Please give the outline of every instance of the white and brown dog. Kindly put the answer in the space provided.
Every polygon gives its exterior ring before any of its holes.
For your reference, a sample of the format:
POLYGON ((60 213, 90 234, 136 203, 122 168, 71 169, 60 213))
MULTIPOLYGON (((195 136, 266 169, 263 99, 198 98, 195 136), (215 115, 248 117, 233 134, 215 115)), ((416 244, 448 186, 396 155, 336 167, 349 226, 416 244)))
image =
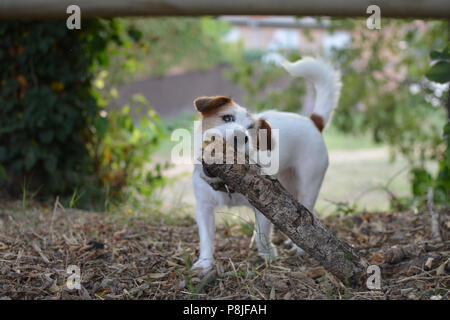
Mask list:
MULTIPOLYGON (((328 165, 328 155, 326 146, 321 132, 330 119, 333 110, 337 105, 341 86, 339 73, 326 62, 307 57, 293 63, 285 61, 281 64, 292 76, 303 77, 310 81, 314 84, 316 95, 314 110, 309 118, 297 114, 272 110, 252 115, 228 97, 220 96, 197 98, 194 103, 201 116, 201 123, 203 132, 213 128, 222 132, 229 130, 245 136, 244 143, 251 144, 249 130, 256 129, 265 129, 269 132, 267 144, 267 150, 273 147, 270 135, 271 129, 278 129, 279 170, 276 176, 284 187, 312 212, 328 165)), ((223 206, 251 206, 243 195, 236 193, 228 193, 225 185, 220 183, 217 178, 209 177, 204 171, 201 164, 196 164, 193 176, 193 182, 196 200, 196 219, 199 227, 200 245, 200 255, 198 261, 193 265, 193 269, 203 273, 210 270, 214 262, 215 208, 223 206), (216 183, 216 188, 212 187, 208 182, 216 183)), ((259 255, 264 258, 273 259, 276 255, 276 251, 271 242, 271 222, 261 213, 253 207, 256 217, 256 239, 259 255)), ((295 248, 301 254, 301 248, 295 248)))

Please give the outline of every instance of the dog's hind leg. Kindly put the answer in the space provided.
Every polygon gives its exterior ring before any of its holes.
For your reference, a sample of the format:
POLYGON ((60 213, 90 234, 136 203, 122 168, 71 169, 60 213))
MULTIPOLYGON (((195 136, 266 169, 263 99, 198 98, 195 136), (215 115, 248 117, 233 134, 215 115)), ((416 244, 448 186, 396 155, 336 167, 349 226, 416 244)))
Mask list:
MULTIPOLYGON (((315 165, 305 166, 303 161, 302 165, 295 171, 295 175, 291 175, 295 178, 295 187, 290 186, 291 190, 287 190, 292 193, 302 205, 306 207, 314 216, 316 216, 314 209, 323 179, 328 166, 328 160, 316 164, 315 165)), ((302 255, 306 252, 294 243, 288 238, 284 243, 287 247, 291 246, 291 251, 296 254, 302 255)), ((292 178, 290 179, 289 184, 293 184, 292 178)))
POLYGON ((255 214, 255 222, 256 234, 255 239, 257 244, 259 256, 263 258, 268 260, 272 260, 276 258, 277 254, 276 248, 273 245, 271 241, 272 225, 269 219, 266 218, 261 212, 254 208, 255 214))
MULTIPOLYGON (((297 200, 304 206, 316 217, 314 210, 314 208, 326 171, 328 165, 328 161, 324 161, 322 165, 311 166, 307 167, 307 166, 300 167, 297 173, 298 177, 297 182, 296 192, 297 200)), ((299 247, 295 244, 289 239, 285 243, 287 246, 292 245, 291 251, 297 254, 301 255, 305 253, 304 250, 299 247)))

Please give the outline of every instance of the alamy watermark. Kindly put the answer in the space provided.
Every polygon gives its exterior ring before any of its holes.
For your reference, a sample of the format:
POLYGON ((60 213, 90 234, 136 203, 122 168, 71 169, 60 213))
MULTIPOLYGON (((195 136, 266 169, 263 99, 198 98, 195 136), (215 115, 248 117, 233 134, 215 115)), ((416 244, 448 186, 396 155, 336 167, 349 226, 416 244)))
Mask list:
MULTIPOLYGON (((66 13, 71 15, 66 19, 66 25, 69 30, 81 30, 81 8, 77 5, 69 5, 66 10, 66 13)), ((381 8, 377 5, 371 5, 366 8, 366 13, 371 15, 367 18, 366 23, 367 28, 371 30, 377 30, 381 29, 381 8)))
POLYGON ((81 10, 79 6, 77 5, 71 5, 67 7, 66 12, 66 13, 71 15, 66 19, 66 25, 69 30, 80 30, 81 28, 81 10))
POLYGON ((69 290, 72 290, 77 289, 77 290, 81 289, 81 271, 79 267, 75 265, 71 265, 67 267, 66 273, 70 275, 69 276, 66 282, 66 285, 69 290))
POLYGON ((377 5, 369 5, 371 6, 367 7, 366 13, 371 14, 367 19, 366 21, 366 25, 368 29, 372 30, 377 29, 377 30, 381 29, 381 10, 379 6, 377 5))
POLYGON ((380 290, 381 288, 381 271, 379 266, 377 265, 369 265, 367 269, 367 274, 368 276, 366 281, 366 285, 368 289, 373 290, 380 290))
POLYGON ((263 169, 263 174, 272 175, 278 173, 279 167, 279 129, 272 129, 269 134, 266 129, 250 130, 246 132, 236 131, 232 129, 227 129, 223 131, 216 128, 212 128, 203 132, 201 126, 201 121, 194 121, 194 128, 193 135, 189 130, 181 128, 174 130, 171 135, 171 141, 179 142, 171 149, 171 160, 173 164, 200 164, 204 161, 209 164, 243 164, 247 163, 260 165, 263 169), (226 152, 223 142, 225 141, 227 145, 235 146, 235 152, 226 152), (268 151, 268 139, 270 139, 271 148, 268 151), (256 148, 256 143, 253 139, 258 139, 258 145, 256 148))

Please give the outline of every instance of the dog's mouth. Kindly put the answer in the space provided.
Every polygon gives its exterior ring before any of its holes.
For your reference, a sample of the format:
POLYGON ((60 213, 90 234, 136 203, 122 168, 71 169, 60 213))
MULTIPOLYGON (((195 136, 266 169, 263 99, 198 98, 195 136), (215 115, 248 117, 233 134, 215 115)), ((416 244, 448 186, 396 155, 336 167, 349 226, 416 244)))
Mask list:
MULTIPOLYGON (((213 182, 209 182, 210 186, 216 191, 224 192, 227 193, 231 200, 231 194, 235 192, 233 189, 229 188, 227 184, 221 180, 220 180, 213 182)), ((215 178, 214 176, 209 174, 205 169, 203 166, 203 171, 206 176, 210 178, 215 178)))
POLYGON ((211 175, 207 170, 206 171, 204 167, 202 167, 204 174, 209 178, 215 178, 215 176, 211 175))

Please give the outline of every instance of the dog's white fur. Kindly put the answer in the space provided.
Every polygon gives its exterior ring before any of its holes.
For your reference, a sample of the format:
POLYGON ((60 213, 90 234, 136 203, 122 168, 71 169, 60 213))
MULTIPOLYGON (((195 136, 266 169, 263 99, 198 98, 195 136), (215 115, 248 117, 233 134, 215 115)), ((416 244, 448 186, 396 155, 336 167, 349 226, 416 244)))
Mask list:
MULTIPOLYGON (((223 108, 216 117, 232 112, 235 119, 234 122, 222 123, 215 122, 214 128, 222 131, 229 129, 246 132, 250 124, 257 118, 265 119, 270 125, 272 129, 279 129, 279 172, 276 176, 284 187, 312 212, 328 165, 328 153, 323 137, 317 125, 309 118, 297 114, 272 110, 250 116, 244 108, 232 102, 231 108, 223 108)), ((198 260, 192 268, 204 273, 210 270, 214 262, 213 254, 214 250, 215 216, 214 212, 215 208, 223 206, 251 206, 245 197, 237 193, 232 193, 231 197, 227 193, 214 190, 207 182, 214 178, 206 177, 200 163, 194 167, 193 182, 196 200, 196 219, 199 227, 200 245, 200 255, 198 260)), ((307 57, 293 63, 285 61, 281 64, 292 76, 303 77, 313 82, 316 93, 316 99, 313 113, 323 119, 322 125, 326 125, 329 121, 333 110, 337 105, 341 86, 339 73, 333 69, 331 65, 323 61, 307 57)), ((270 240, 272 226, 269 220, 253 207, 256 217, 256 239, 259 255, 265 258, 272 259, 277 255, 276 251, 270 240)), ((301 248, 296 248, 298 252, 302 252, 301 248)))

